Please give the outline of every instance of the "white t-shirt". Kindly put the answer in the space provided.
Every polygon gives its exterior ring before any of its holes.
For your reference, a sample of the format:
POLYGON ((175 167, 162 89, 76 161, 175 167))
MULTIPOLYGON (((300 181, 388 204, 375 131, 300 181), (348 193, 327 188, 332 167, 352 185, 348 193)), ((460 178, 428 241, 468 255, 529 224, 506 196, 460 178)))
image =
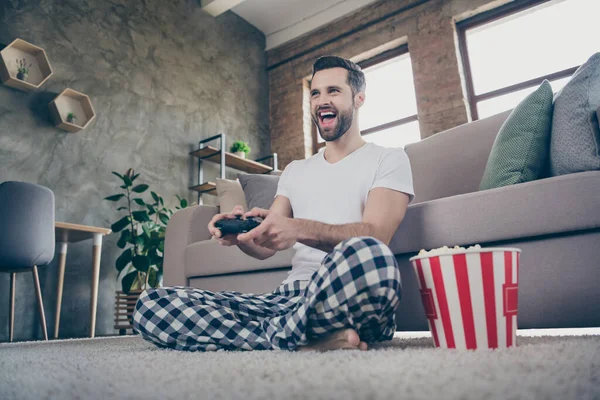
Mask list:
MULTIPOLYGON (((370 189, 378 187, 388 188, 408 194, 411 202, 414 197, 412 174, 408 157, 403 148, 385 148, 372 143, 367 143, 333 165, 324 159, 324 148, 308 159, 294 161, 287 165, 280 177, 276 194, 287 197, 291 204, 294 218, 307 219, 329 224, 342 224, 362 222, 362 216, 370 189)), ((308 280, 319 267, 327 253, 297 242, 294 246, 296 252, 292 259, 292 269, 283 283, 298 280, 308 280)))

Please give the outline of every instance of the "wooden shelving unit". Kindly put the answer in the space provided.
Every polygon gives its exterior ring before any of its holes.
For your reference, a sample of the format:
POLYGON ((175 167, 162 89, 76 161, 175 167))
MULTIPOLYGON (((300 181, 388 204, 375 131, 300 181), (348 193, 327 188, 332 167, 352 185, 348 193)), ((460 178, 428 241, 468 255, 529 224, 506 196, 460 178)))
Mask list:
POLYGON ((204 181, 202 163, 205 161, 220 164, 220 177, 225 179, 225 168, 230 167, 243 172, 254 174, 265 174, 277 170, 277 153, 255 160, 252 160, 241 157, 233 153, 225 151, 225 141, 226 139, 224 134, 221 134, 199 141, 199 148, 189 153, 192 156, 198 159, 198 180, 196 185, 188 188, 198 193, 198 204, 201 204, 201 195, 206 194, 216 196, 216 183, 209 181, 204 181), (207 142, 215 141, 220 140, 220 148, 206 145, 207 142), (273 165, 270 166, 261 162, 268 159, 273 159, 273 165))
POLYGON ((36 46, 21 39, 16 39, 0 51, 0 81, 6 85, 22 91, 31 91, 36 90, 44 84, 50 77, 53 73, 45 51, 40 47, 36 46), (17 77, 18 73, 18 60, 25 59, 25 63, 29 68, 29 73, 26 80, 22 80, 17 77))
POLYGON ((216 189, 216 183, 212 182, 209 181, 201 184, 190 187, 190 189, 195 191, 199 193, 200 194, 204 193, 217 196, 216 189))
POLYGON ((54 121, 55 125, 59 128, 72 132, 77 132, 85 128, 94 120, 96 115, 89 96, 68 88, 61 93, 49 104, 50 112, 54 121), (72 112, 76 117, 76 121, 72 122, 67 122, 67 115, 72 112))
MULTIPOLYGON (((229 152, 225 152, 226 160, 225 165, 248 173, 257 174, 268 173, 273 171, 273 167, 251 160, 243 158, 229 152)), ((218 149, 211 146, 207 146, 203 148, 190 153, 193 156, 217 163, 220 163, 221 159, 221 151, 218 149)))

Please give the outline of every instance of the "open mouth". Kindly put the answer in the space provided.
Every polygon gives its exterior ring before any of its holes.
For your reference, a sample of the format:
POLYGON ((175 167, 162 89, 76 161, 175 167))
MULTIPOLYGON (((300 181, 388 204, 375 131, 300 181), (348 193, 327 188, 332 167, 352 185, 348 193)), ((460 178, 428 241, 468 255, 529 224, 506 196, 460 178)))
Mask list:
POLYGON ((332 110, 322 110, 317 113, 322 127, 328 127, 333 126, 335 122, 337 117, 337 113, 332 110))

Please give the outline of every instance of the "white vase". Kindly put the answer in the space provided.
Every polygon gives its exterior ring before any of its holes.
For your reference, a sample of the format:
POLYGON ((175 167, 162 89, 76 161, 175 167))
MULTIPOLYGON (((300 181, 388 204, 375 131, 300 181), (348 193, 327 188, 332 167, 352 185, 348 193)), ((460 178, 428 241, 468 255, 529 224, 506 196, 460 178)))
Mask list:
POLYGON ((234 154, 242 158, 246 158, 246 153, 244 152, 235 152, 234 154))

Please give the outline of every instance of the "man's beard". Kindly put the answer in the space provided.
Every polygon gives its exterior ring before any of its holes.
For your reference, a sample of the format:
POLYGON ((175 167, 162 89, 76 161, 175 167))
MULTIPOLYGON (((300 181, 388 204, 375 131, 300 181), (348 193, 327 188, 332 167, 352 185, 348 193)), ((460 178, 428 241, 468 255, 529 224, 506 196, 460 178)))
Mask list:
POLYGON ((354 109, 354 101, 352 107, 345 111, 337 111, 337 118, 338 120, 336 126, 333 130, 329 131, 324 131, 320 128, 319 121, 318 112, 314 113, 312 117, 314 122, 317 126, 321 137, 327 142, 334 141, 338 139, 346 133, 352 125, 354 109))

